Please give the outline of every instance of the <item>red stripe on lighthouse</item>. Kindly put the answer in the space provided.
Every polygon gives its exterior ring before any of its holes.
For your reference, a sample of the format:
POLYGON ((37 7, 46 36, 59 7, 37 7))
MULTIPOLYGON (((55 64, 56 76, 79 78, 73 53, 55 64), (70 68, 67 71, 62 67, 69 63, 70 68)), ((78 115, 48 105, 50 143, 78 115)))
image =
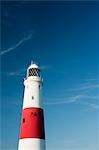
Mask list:
POLYGON ((44 122, 43 109, 39 108, 25 108, 22 113, 22 121, 20 131, 20 139, 25 138, 36 138, 45 139, 44 124, 44 122))

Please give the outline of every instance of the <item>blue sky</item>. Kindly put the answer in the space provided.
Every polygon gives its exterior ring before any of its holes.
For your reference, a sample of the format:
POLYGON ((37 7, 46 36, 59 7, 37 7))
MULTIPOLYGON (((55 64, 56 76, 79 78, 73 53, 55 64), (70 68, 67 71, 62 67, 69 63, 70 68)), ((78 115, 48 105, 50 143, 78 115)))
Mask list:
POLYGON ((2 2, 1 25, 1 54, 0 52, 1 60, 1 97, 2 101, 1 105, 2 123, 1 121, 2 129, 2 144, 0 147, 3 150, 17 150, 20 123, 21 119, 21 113, 23 97, 23 92, 24 88, 23 83, 23 79, 26 75, 26 68, 30 65, 31 59, 37 62, 41 66, 42 76, 44 80, 43 89, 44 110, 45 120, 46 142, 46 150, 99 150, 99 127, 98 129, 99 122, 99 61, 98 56, 99 52, 99 2, 72 2, 62 1, 56 2, 29 2, 22 0, 23 1, 11 2, 2 2))

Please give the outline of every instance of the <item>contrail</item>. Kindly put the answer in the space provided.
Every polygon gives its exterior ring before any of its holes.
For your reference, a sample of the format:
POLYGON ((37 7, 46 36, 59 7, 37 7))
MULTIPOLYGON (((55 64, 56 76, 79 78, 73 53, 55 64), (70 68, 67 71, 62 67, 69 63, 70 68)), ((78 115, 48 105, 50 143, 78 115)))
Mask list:
POLYGON ((33 32, 30 34, 26 37, 25 37, 21 40, 15 45, 7 49, 2 51, 0 54, 1 56, 9 52, 14 50, 20 46, 21 44, 30 39, 32 39, 33 35, 33 32))

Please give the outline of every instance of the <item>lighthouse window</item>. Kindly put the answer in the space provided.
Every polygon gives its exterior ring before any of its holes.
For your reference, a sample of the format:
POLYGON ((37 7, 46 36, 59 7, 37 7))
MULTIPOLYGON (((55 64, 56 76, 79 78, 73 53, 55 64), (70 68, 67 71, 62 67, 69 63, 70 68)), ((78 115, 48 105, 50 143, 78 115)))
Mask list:
POLYGON ((23 118, 23 123, 25 123, 25 118, 23 118))
POLYGON ((32 96, 32 101, 34 98, 34 96, 32 96))
POLYGON ((40 76, 40 70, 37 68, 33 68, 29 69, 29 76, 40 76))

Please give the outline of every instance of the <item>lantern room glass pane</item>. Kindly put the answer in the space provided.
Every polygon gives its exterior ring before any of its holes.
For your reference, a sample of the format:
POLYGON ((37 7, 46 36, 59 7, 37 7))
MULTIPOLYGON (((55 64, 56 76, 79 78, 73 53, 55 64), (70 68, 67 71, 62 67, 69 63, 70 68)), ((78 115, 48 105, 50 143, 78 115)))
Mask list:
POLYGON ((29 76, 40 76, 40 70, 37 68, 33 68, 29 69, 29 76))

